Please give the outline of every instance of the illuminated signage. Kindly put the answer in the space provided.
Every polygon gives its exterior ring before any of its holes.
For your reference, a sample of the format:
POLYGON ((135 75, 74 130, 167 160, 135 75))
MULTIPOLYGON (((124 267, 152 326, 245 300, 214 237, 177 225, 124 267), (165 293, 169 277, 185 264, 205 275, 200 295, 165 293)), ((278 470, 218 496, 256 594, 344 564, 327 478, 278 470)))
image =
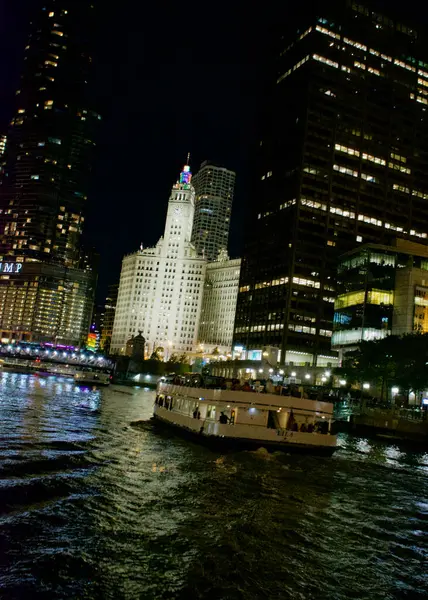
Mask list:
POLYGON ((23 265, 22 263, 14 263, 0 262, 0 273, 6 273, 15 274, 19 273, 22 269, 23 265))
POLYGON ((97 348, 97 344, 98 340, 97 338, 97 334, 93 333, 89 333, 88 335, 87 342, 86 346, 88 351, 95 352, 97 348))

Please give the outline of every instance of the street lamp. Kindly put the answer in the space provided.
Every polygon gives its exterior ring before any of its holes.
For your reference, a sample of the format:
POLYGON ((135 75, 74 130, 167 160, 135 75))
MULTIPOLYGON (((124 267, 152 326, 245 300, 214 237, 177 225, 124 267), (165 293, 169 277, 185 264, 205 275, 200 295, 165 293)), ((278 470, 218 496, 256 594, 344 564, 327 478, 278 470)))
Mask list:
POLYGON ((370 384, 368 383, 363 383, 363 387, 364 389, 368 389, 370 388, 370 384))
POLYGON ((399 392, 399 388, 397 387, 392 387, 391 390, 393 394, 398 394, 399 392))
POLYGON ((308 379, 306 380, 310 379, 310 374, 305 374, 305 379, 308 379))
POLYGON ((259 370, 259 373, 263 373, 263 369, 261 367, 259 370))
POLYGON ((273 368, 270 368, 269 371, 269 373, 273 373, 274 369, 273 371, 273 368))
POLYGON ((325 375, 327 378, 331 376, 331 371, 327 370, 326 372, 325 370, 325 375))
POLYGON ((339 382, 341 386, 347 385, 345 384, 347 383, 346 380, 342 379, 341 379, 339 382))
POLYGON ((326 382, 327 381, 327 377, 323 376, 321 379, 322 382, 326 382))
POLYGON ((296 372, 294 371, 291 372, 291 377, 296 377, 296 372))
POLYGON ((280 375, 284 375, 284 370, 281 369, 279 372, 280 375))

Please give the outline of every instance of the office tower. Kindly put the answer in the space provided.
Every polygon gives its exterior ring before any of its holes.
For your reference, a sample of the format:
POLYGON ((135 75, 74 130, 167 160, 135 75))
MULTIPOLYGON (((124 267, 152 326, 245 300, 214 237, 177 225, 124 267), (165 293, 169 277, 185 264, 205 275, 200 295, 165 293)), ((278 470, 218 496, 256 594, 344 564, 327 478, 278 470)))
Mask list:
POLYGON ((93 270, 81 261, 80 241, 84 219, 84 207, 87 200, 89 179, 95 144, 94 136, 101 118, 93 109, 88 92, 91 63, 90 42, 93 35, 93 5, 89 2, 79 2, 64 8, 56 0, 48 0, 35 8, 27 45, 19 88, 16 93, 17 108, 8 132, 0 190, 0 260, 22 266, 13 275, 0 277, 0 327, 2 339, 45 341, 55 331, 55 338, 66 343, 81 343, 88 331, 96 279, 93 270), (64 295, 79 307, 74 320, 67 325, 69 315, 63 313, 64 295), (28 317, 23 317, 24 306, 31 305, 34 295, 36 303, 28 317), (85 297, 88 304, 81 306, 81 299, 85 297), (38 293, 39 289, 47 288, 43 294, 38 293), (41 314, 36 324, 36 314, 41 314))
POLYGON ((333 327, 333 305, 336 293, 336 269, 339 255, 363 243, 393 244, 396 237, 426 243, 428 235, 428 123, 426 109, 428 102, 428 54, 418 33, 404 24, 356 3, 344 2, 339 8, 329 10, 324 4, 316 15, 310 11, 284 28, 277 54, 276 76, 269 91, 258 144, 257 169, 253 190, 251 217, 242 264, 234 343, 250 348, 276 345, 281 351, 281 362, 320 365, 331 362, 330 345, 333 327))
POLYGON ((376 244, 365 244, 343 255, 339 261, 337 275, 337 295, 335 304, 332 346, 336 349, 344 350, 355 349, 359 342, 380 339, 392 334, 401 335, 415 332, 428 333, 428 246, 397 238, 395 246, 387 246, 376 244))
POLYGON ((239 282, 241 259, 230 259, 224 249, 219 255, 217 261, 207 264, 198 337, 199 342, 205 351, 211 351, 216 348, 224 354, 231 352, 239 282))
POLYGON ((101 117, 93 110, 88 91, 91 61, 89 41, 93 32, 91 27, 93 9, 90 2, 80 2, 66 9, 60 7, 57 1, 51 0, 42 4, 35 12, 25 52, 24 66, 16 99, 17 108, 8 130, 5 169, 1 188, 0 251, 5 254, 24 257, 76 267, 79 263, 79 247, 84 217, 84 207, 87 200, 89 180, 95 144, 94 137, 101 117))
POLYGON ((191 352, 195 349, 200 314, 206 261, 197 254, 191 241, 195 193, 192 185, 190 167, 186 165, 180 175, 179 181, 171 188, 164 233, 154 248, 141 249, 123 259, 111 345, 111 353, 125 353, 127 341, 133 336, 141 332, 146 342, 146 349, 149 355, 158 348, 163 348, 160 352, 165 360, 174 355, 191 352))
POLYGON ((109 354, 110 352, 111 339, 113 328, 115 313, 117 300, 119 284, 108 285, 108 289, 104 307, 104 318, 101 330, 101 336, 100 345, 101 349, 105 354, 109 354))
POLYGON ((204 161, 193 179, 193 185, 195 189, 195 212, 193 226, 192 240, 198 254, 202 255, 210 262, 217 260, 219 253, 223 248, 227 250, 235 182, 235 173, 225 168, 208 161, 204 161))

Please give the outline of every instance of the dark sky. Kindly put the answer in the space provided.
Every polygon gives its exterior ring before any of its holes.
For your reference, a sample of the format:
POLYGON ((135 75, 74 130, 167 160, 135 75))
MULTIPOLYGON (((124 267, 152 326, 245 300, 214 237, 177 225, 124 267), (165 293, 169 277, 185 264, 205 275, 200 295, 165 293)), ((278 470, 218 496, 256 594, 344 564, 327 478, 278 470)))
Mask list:
MULTIPOLYGON (((96 94, 104 120, 100 136, 92 188, 88 203, 85 237, 101 254, 99 300, 104 296, 107 283, 118 281, 122 256, 137 249, 142 241, 145 246, 155 243, 162 233, 170 189, 190 150, 193 173, 204 159, 214 160, 238 172, 229 251, 235 256, 241 252, 245 210, 249 189, 249 152, 255 129, 256 108, 261 98, 264 54, 270 41, 269 29, 276 19, 277 2, 258 3, 220 0, 212 4, 192 2, 138 2, 133 0, 111 3, 99 0, 99 26, 95 36, 97 44, 96 94)), ((30 14, 36 0, 0 0, 0 129, 4 130, 12 114, 30 14)), ((293 10, 294 2, 283 1, 281 9, 284 15, 293 10)), ((409 0, 407 7, 416 5, 415 0, 409 0)))

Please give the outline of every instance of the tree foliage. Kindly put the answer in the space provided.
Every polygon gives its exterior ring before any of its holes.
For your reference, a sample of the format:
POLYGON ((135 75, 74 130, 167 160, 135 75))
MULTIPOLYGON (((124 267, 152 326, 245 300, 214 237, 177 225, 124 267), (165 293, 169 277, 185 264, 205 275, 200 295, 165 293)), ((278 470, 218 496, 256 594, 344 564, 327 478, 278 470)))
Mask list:
POLYGON ((388 390, 393 386, 399 387, 401 392, 407 395, 412 391, 416 393, 428 388, 428 334, 415 333, 401 336, 390 336, 380 340, 366 342, 362 342, 357 350, 346 354, 341 367, 335 370, 335 374, 348 380, 349 383, 360 383, 367 382, 378 387, 381 392, 381 399, 388 398, 388 390))

